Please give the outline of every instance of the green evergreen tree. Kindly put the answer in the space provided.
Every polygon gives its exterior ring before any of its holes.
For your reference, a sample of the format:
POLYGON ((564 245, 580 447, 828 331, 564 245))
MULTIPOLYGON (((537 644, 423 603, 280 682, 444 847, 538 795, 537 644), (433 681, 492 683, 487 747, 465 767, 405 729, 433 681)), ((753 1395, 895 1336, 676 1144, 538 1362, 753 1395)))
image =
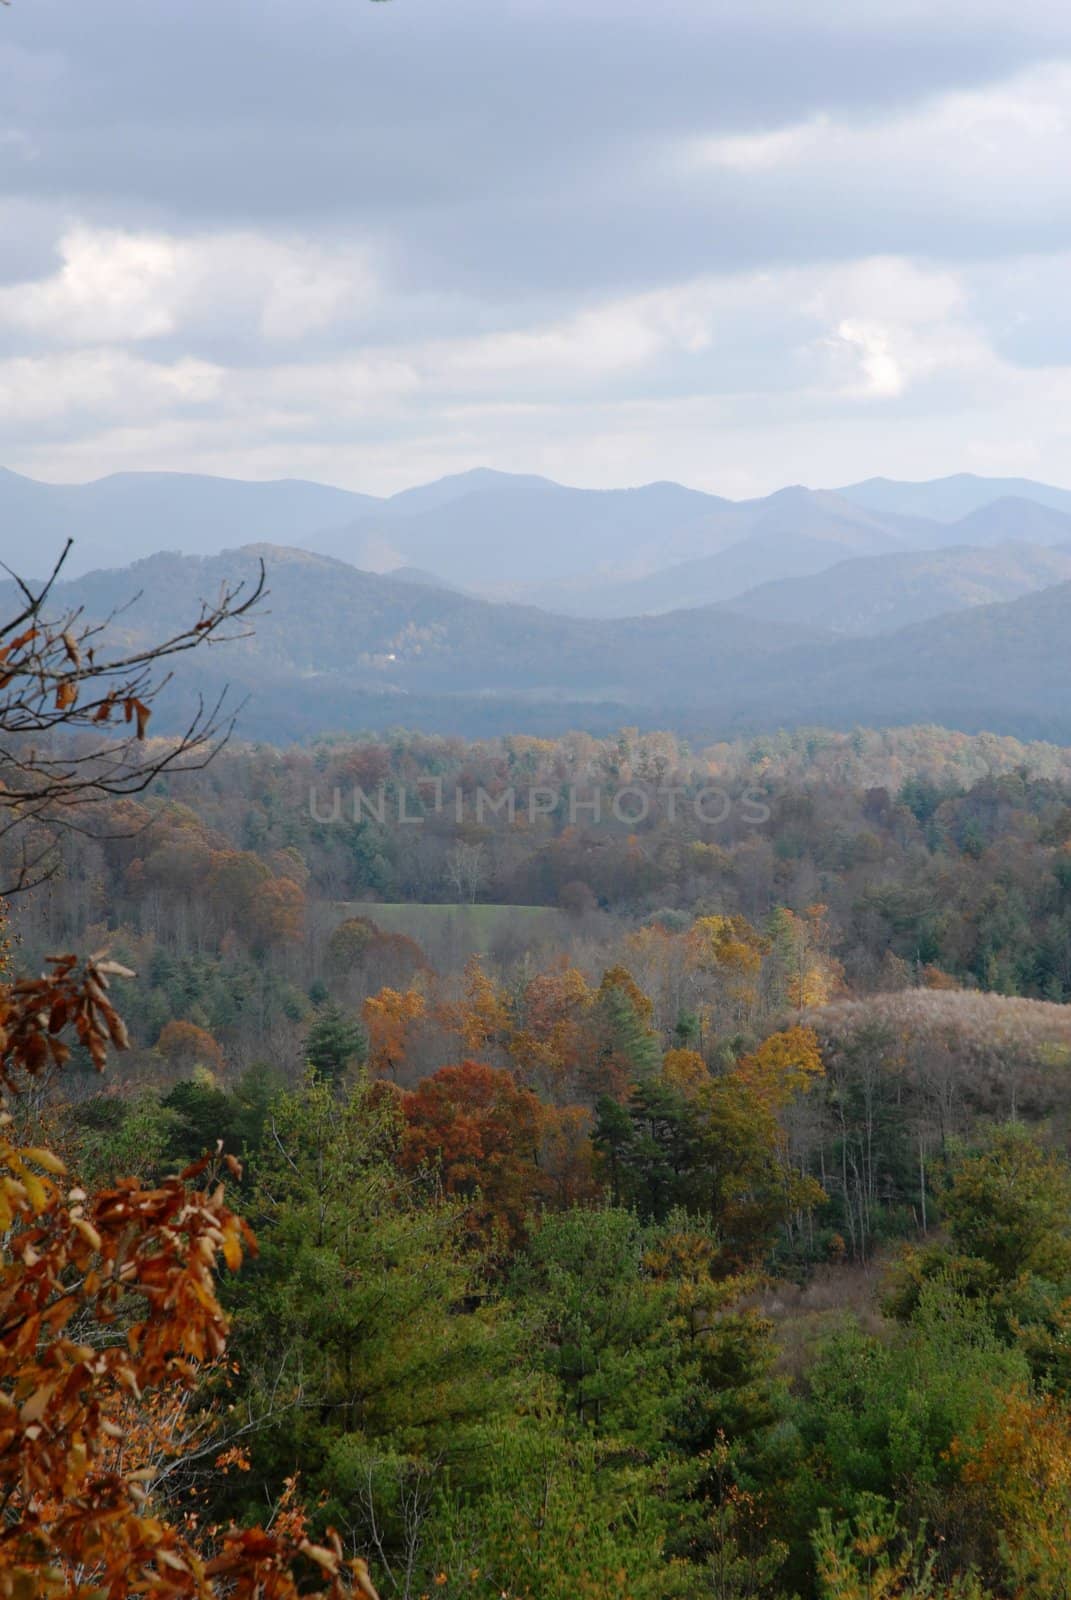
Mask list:
POLYGON ((367 1042, 362 1027, 336 1004, 331 1001, 318 1009, 304 1041, 305 1059, 318 1074, 326 1079, 337 1081, 351 1066, 363 1064, 367 1054, 367 1042))

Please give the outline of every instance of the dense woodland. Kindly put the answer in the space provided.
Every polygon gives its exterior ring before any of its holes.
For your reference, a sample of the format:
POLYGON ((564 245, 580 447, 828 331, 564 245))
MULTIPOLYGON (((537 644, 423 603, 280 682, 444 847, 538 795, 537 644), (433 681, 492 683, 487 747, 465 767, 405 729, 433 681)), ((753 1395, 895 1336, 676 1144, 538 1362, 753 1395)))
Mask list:
POLYGON ((472 743, 405 734, 284 749, 232 746, 199 773, 159 773, 145 794, 99 804, 85 827, 42 838, 51 875, 9 904, 9 966, 34 972, 53 950, 109 951, 130 1046, 99 1075, 86 1045, 13 1104, 19 1135, 58 1154, 89 1192, 126 1177, 149 1187, 217 1148, 242 1161, 230 1198, 259 1240, 259 1253, 219 1286, 233 1325, 225 1358, 199 1360, 194 1387, 175 1395, 161 1376, 141 1398, 134 1444, 154 1505, 177 1526, 291 1525, 366 1562, 381 1596, 553 1597, 1066 1597, 1071 1591, 1071 1346, 1071 751, 918 727, 889 733, 795 734, 695 751, 668 735, 472 743), (510 791, 515 811, 477 814, 477 797, 510 791))

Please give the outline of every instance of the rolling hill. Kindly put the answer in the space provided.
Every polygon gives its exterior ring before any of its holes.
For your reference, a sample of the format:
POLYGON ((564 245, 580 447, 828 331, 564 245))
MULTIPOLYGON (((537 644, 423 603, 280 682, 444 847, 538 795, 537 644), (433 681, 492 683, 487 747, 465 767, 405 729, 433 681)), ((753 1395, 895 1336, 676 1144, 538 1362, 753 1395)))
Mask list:
POLYGON ((1012 599, 1071 579, 1071 543, 1061 548, 1012 543, 979 550, 968 546, 915 552, 897 552, 843 561, 815 575, 765 583, 731 599, 732 611, 775 625, 827 626, 842 636, 887 633, 946 613, 1012 599))
MULTIPOLYGON (((488 601, 440 587, 368 573, 323 556, 259 544, 209 559, 164 553, 117 571, 98 571, 55 586, 52 613, 80 605, 91 620, 119 613, 112 634, 131 644, 169 633, 198 614, 200 598, 217 595, 222 585, 254 578, 263 559, 269 588, 250 635, 178 663, 175 690, 162 702, 164 711, 192 689, 214 695, 228 681, 238 697, 252 696, 244 730, 263 738, 287 705, 302 705, 301 714, 285 713, 304 733, 329 726, 353 726, 362 701, 370 696, 393 702, 393 721, 406 722, 408 702, 419 696, 517 697, 527 701, 650 703, 659 697, 693 699, 705 683, 744 682, 758 658, 822 637, 812 628, 786 628, 757 643, 751 621, 718 611, 690 611, 658 617, 595 621, 558 616, 532 607, 488 601)), ((0 590, 0 604, 13 608, 16 596, 10 583, 0 590)))
POLYGON ((626 619, 577 619, 369 573, 305 552, 260 545, 212 558, 159 555, 124 570, 94 573, 59 587, 55 604, 82 604, 90 617, 104 617, 140 590, 142 598, 123 612, 116 626, 134 639, 160 634, 195 615, 198 597, 266 562, 270 592, 252 636, 181 661, 153 725, 162 731, 181 718, 195 690, 214 695, 228 681, 237 697, 248 697, 239 726, 243 735, 280 742, 321 732, 404 726, 471 734, 512 730, 551 734, 575 726, 601 733, 630 722, 708 737, 808 723, 837 727, 935 721, 972 732, 982 729, 1071 742, 1071 581, 1009 601, 943 614, 877 637, 839 639, 787 617, 767 623, 727 608, 706 607, 626 619))
POLYGON ((879 638, 836 641, 819 647, 804 646, 762 665, 738 707, 754 727, 815 721, 841 727, 864 723, 884 725, 908 722, 933 722, 971 732, 988 731, 1069 742, 1071 731, 1071 581, 1013 600, 940 616, 879 638))

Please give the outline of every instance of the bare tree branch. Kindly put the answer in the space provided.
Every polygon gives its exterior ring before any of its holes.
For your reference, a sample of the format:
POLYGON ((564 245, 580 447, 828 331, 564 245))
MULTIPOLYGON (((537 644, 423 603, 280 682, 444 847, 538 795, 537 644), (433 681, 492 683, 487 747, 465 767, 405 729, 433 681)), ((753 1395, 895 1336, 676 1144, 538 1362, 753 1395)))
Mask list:
POLYGON ((69 539, 48 578, 36 593, 19 575, 10 573, 25 603, 0 629, 0 855, 5 895, 24 890, 48 878, 56 863, 58 838, 65 831, 85 831, 79 819, 80 808, 107 799, 141 794, 165 771, 202 769, 230 738, 239 707, 227 708, 225 691, 209 704, 200 696, 180 732, 168 738, 148 739, 148 726, 155 700, 173 679, 160 665, 186 652, 249 637, 248 616, 265 594, 265 566, 259 561, 255 580, 224 584, 214 602, 201 602, 199 615, 189 626, 154 642, 116 649, 108 645, 124 606, 100 621, 87 621, 82 605, 50 613, 49 604, 72 546, 69 539), (18 847, 7 851, 9 835, 18 847))

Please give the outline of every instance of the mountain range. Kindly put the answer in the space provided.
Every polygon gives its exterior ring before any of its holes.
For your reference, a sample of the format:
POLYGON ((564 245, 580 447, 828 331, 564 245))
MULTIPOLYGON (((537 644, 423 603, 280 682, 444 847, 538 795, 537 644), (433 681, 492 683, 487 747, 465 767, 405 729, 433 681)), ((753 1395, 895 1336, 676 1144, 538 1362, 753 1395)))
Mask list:
POLYGON ((31 579, 48 572, 67 536, 77 541, 50 603, 55 611, 76 605, 132 638, 148 639, 190 620, 199 598, 266 562, 270 592, 251 637, 181 661, 153 725, 165 729, 194 689, 214 695, 227 679, 244 703, 239 729, 250 737, 278 740, 336 730, 400 726, 469 732, 665 724, 709 736, 786 724, 929 721, 1071 741, 1071 492, 1019 480, 954 477, 917 485, 877 479, 833 491, 789 487, 755 500, 732 501, 667 483, 607 491, 571 489, 542 478, 478 470, 378 499, 310 482, 253 483, 173 474, 123 474, 84 485, 49 485, 0 471, 0 553, 10 568, 31 579))
MULTIPOLYGON (((194 691, 213 697, 229 682, 243 736, 277 742, 325 733, 405 727, 473 735, 518 731, 550 734, 579 726, 600 733, 628 724, 672 727, 704 739, 793 725, 851 726, 927 722, 1071 743, 1071 580, 1017 598, 941 614, 868 636, 838 637, 806 620, 712 606, 624 619, 580 619, 472 596, 406 578, 367 573, 326 556, 261 544, 210 558, 159 554, 121 570, 103 571, 58 583, 50 602, 53 613, 78 604, 90 619, 120 613, 111 627, 131 641, 167 634, 196 614, 196 599, 266 566, 269 591, 249 637, 181 659, 153 723, 162 732, 182 720, 194 691)), ((903 559, 880 555, 841 564, 848 568, 903 559)), ((1002 552, 970 552, 982 582, 985 557, 1002 552)), ((14 586, 9 584, 0 604, 14 605, 14 586)))
MULTIPOLYGON (((251 482, 169 473, 125 473, 81 485, 46 484, 0 469, 0 559, 25 576, 41 576, 70 536, 75 542, 65 570, 70 575, 120 566, 165 550, 206 557, 257 542, 298 548, 383 574, 392 570, 493 599, 519 601, 578 616, 623 617, 731 601, 761 584, 809 577, 846 561, 958 547, 1071 545, 1071 492, 1023 480, 954 477, 917 485, 878 479, 832 491, 792 486, 760 498, 736 502, 666 482, 610 491, 569 488, 542 478, 478 469, 381 499, 307 481, 251 482)), ((1008 597, 1001 589, 977 595, 969 579, 962 603, 1008 597)))

